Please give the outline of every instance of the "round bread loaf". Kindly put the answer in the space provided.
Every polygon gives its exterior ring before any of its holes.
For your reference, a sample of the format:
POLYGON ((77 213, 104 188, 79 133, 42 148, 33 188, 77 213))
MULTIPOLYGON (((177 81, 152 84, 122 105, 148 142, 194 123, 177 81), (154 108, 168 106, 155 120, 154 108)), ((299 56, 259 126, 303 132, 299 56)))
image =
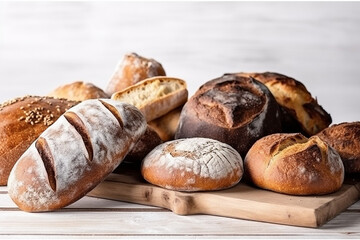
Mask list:
POLYGON ((250 179, 256 186, 277 192, 295 195, 316 195, 327 194, 336 191, 341 188, 344 178, 344 166, 338 153, 319 138, 320 137, 314 136, 309 139, 299 133, 293 134, 275 134, 267 136, 257 141, 249 151, 244 160, 244 166, 247 179, 250 179))
POLYGON ((88 100, 89 99, 110 98, 110 96, 106 94, 103 90, 94 85, 90 83, 86 83, 82 81, 78 81, 71 83, 60 86, 47 95, 52 97, 59 98, 63 98, 71 100, 80 101, 88 100))
POLYGON ((333 125, 325 129, 316 136, 318 136, 332 147, 338 152, 342 159, 346 173, 360 173, 360 122, 352 122, 350 123, 344 123, 333 125))
POLYGON ((202 137, 215 139, 230 145, 238 151, 244 157, 249 149, 255 141, 264 136, 281 131, 281 125, 279 107, 273 96, 265 85, 251 78, 240 77, 233 75, 226 75, 208 82, 201 86, 198 91, 194 94, 184 106, 180 116, 179 125, 175 137, 176 139, 181 138, 202 137))
POLYGON ((122 60, 116 68, 114 73, 111 78, 106 89, 107 94, 111 95, 116 92, 120 91, 141 81, 148 78, 158 76, 164 76, 166 75, 165 71, 160 63, 153 59, 149 59, 141 56, 135 53, 129 53, 131 54, 126 54, 122 60))
POLYGON ((29 96, 24 96, 24 97, 12 99, 0 105, 0 181, 0 185, 6 185, 11 170, 15 163, 26 150, 39 136, 43 132, 61 116, 68 109, 77 104, 77 102, 72 101, 68 101, 64 99, 55 99, 51 97, 29 96))
POLYGON ((158 146, 146 156, 143 162, 141 171, 144 178, 151 183, 171 190, 184 191, 195 191, 218 190, 228 188, 234 186, 240 181, 243 174, 243 164, 242 159, 237 151, 228 145, 212 139, 200 138, 189 138, 187 139, 180 139, 166 142, 158 146))
POLYGON ((272 72, 266 72, 262 73, 241 73, 235 74, 239 76, 252 77, 266 85, 282 108, 283 122, 283 132, 299 132, 299 130, 307 136, 311 136, 316 134, 330 125, 332 121, 331 116, 318 104, 317 100, 312 97, 311 94, 302 83, 294 79, 284 75, 272 72))

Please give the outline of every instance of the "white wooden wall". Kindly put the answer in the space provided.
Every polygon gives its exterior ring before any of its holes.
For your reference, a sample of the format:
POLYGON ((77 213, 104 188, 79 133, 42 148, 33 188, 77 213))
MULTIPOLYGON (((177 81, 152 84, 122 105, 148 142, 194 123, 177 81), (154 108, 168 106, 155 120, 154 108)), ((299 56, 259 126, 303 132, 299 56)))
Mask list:
POLYGON ((250 71, 276 71, 293 77, 303 82, 320 103, 332 116, 335 123, 346 121, 360 120, 360 2, 276 2, 106 2, 0 2, 0 102, 18 96, 29 94, 43 95, 59 85, 77 80, 85 80, 104 88, 118 61, 128 52, 136 52, 141 55, 154 58, 162 63, 168 75, 182 78, 188 82, 191 95, 203 83, 227 72, 250 71))

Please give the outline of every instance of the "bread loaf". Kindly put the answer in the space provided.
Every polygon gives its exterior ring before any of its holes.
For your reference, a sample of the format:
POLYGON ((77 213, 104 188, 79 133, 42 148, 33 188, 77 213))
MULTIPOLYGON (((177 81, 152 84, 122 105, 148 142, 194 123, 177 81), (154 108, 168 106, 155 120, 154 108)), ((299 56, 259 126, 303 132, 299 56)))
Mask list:
POLYGON ((332 121, 331 116, 318 104, 317 100, 312 97, 311 94, 301 82, 287 76, 281 74, 270 72, 265 72, 263 73, 238 73, 237 75, 241 76, 252 77, 266 85, 282 108, 284 115, 284 122, 283 127, 286 132, 297 132, 300 128, 304 134, 308 136, 314 135, 329 126, 332 121), (300 127, 299 129, 298 123, 300 127))
POLYGON ((256 186, 277 192, 295 195, 318 195, 331 193, 341 188, 344 178, 344 166, 338 153, 319 138, 320 137, 314 136, 309 139, 299 133, 293 134, 275 134, 267 136, 257 141, 249 151, 244 160, 244 166, 247 176, 256 186))
POLYGON ((57 98, 63 98, 71 100, 80 101, 88 100, 89 99, 109 98, 111 97, 107 94, 101 89, 90 83, 86 83, 82 81, 77 81, 72 83, 71 83, 60 86, 52 91, 47 95, 49 96, 57 98))
POLYGON ((227 75, 208 82, 201 86, 197 92, 190 98, 183 108, 180 117, 179 124, 175 137, 176 138, 202 137, 215 139, 230 145, 238 151, 243 157, 256 140, 264 136, 281 131, 281 125, 279 111, 279 107, 274 98, 266 86, 259 82, 253 79, 231 75, 227 75))
POLYGON ((82 197, 99 183, 118 166, 146 129, 146 123, 142 114, 134 107, 128 104, 106 99, 100 100, 87 100, 70 109, 45 131, 40 136, 21 157, 15 165, 10 174, 8 182, 8 191, 10 196, 20 209, 31 212, 48 211, 59 209, 72 203, 82 197))
POLYGON ((180 139, 163 143, 157 147, 146 156, 143 162, 141 171, 144 178, 151 183, 171 190, 182 191, 195 191, 218 190, 231 187, 239 182, 243 174, 243 164, 242 159, 238 152, 230 146, 215 140, 202 138, 190 138, 186 139, 180 139))
POLYGON ((338 152, 342 159, 346 173, 360 173, 360 122, 352 122, 348 123, 335 124, 325 129, 321 132, 316 135, 332 147, 338 152))
POLYGON ((10 100, 0 105, 0 185, 6 185, 10 171, 15 163, 19 158, 39 135, 55 121, 68 109, 78 103, 73 101, 68 101, 64 99, 55 99, 50 97, 30 96, 23 97, 10 100))
POLYGON ((180 116, 182 109, 183 106, 181 106, 160 117, 149 122, 148 123, 148 124, 159 136, 162 140, 163 141, 169 141, 174 139, 175 135, 178 125, 180 116))
POLYGON ((188 93, 186 86, 186 82, 180 79, 169 77, 153 77, 140 82, 127 88, 122 91, 117 92, 113 94, 111 98, 118 101, 125 102, 129 103, 137 107, 144 115, 148 123, 149 122, 166 114, 172 110, 183 105, 187 101, 188 93))
POLYGON ((118 65, 115 70, 110 80, 106 89, 107 94, 111 95, 116 92, 120 91, 141 81, 148 78, 158 76, 164 76, 166 75, 165 71, 160 63, 153 59, 149 59, 138 55, 135 53, 131 53, 125 55, 123 59, 118 65))
POLYGON ((135 145, 127 155, 124 160, 124 162, 129 162, 136 163, 140 164, 146 155, 151 151, 157 146, 162 143, 162 141, 158 134, 149 126, 148 126, 145 132, 140 138, 135 145))

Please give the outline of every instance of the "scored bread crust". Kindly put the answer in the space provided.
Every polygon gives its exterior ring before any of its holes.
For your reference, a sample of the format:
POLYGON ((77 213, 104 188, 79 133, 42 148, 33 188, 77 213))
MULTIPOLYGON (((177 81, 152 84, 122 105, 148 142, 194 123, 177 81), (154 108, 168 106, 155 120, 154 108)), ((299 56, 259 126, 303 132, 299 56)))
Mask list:
POLYGON ((40 136, 21 157, 15 165, 10 174, 8 182, 8 192, 10 196, 20 209, 31 212, 48 211, 59 209, 72 203, 82 197, 99 183, 118 166, 146 129, 146 123, 142 114, 134 107, 128 104, 106 99, 100 100, 87 100, 72 108, 57 120, 53 125, 43 132, 40 136))
POLYGON ((125 55, 123 59, 119 63, 110 79, 110 80, 106 89, 107 94, 111 95, 116 92, 120 91, 141 81, 148 78, 158 76, 166 76, 165 70, 160 63, 153 59, 146 58, 139 55, 135 53, 130 53, 125 55))
POLYGON ((167 189, 179 191, 201 191, 218 190, 232 187, 238 183, 242 177, 243 173, 243 164, 242 159, 238 152, 230 146, 226 144, 212 139, 200 138, 190 138, 186 139, 180 139, 166 142, 158 146, 146 156, 142 164, 141 172, 145 180, 153 184, 167 189))
POLYGON ((211 138, 229 144, 239 152, 241 156, 245 156, 247 151, 256 140, 266 135, 281 131, 281 126, 279 108, 277 103, 266 86, 259 82, 253 79, 231 75, 225 75, 221 77, 210 81, 201 86, 197 92, 192 96, 184 106, 180 116, 178 128, 175 135, 175 139, 193 137, 202 137, 211 138))
POLYGON ((111 99, 122 102, 126 102, 131 104, 138 108, 144 115, 148 123, 149 122, 166 114, 172 110, 178 107, 183 105, 187 100, 188 96, 187 86, 185 81, 177 78, 169 77, 153 77, 142 81, 123 90, 115 93, 111 97, 111 99))
POLYGON ((316 135, 327 143, 337 151, 341 157, 345 168, 346 173, 360 173, 360 122, 343 122, 345 123, 335 124, 325 129, 316 135))
POLYGON ((12 99, 0 105, 0 185, 6 185, 11 170, 15 163, 26 150, 38 137, 45 130, 63 114, 64 112, 78 103, 74 101, 69 101, 65 99, 55 99, 51 97, 28 96, 12 99))
POLYGON ((109 98, 111 97, 107 94, 101 89, 91 83, 87 83, 82 81, 77 81, 72 83, 71 83, 60 86, 52 91, 47 95, 56 98, 63 98, 76 101, 82 101, 90 99, 109 98))
MULTIPOLYGON (((272 72, 266 72, 262 73, 235 73, 239 76, 252 77, 266 85, 274 96, 277 101, 282 107, 285 113, 288 120, 293 119, 299 123, 306 136, 311 136, 316 134, 330 125, 332 121, 331 116, 318 104, 317 100, 312 97, 311 94, 302 83, 294 79, 284 75, 272 72)), ((297 130, 296 126, 292 127, 297 130)))
POLYGON ((267 136, 257 141, 249 151, 244 160, 244 166, 247 178, 258 187, 282 193, 294 195, 319 195, 331 193, 341 188, 344 178, 344 167, 340 157, 337 152, 318 137, 314 136, 308 139, 300 133, 290 134, 283 134, 280 133, 267 136))

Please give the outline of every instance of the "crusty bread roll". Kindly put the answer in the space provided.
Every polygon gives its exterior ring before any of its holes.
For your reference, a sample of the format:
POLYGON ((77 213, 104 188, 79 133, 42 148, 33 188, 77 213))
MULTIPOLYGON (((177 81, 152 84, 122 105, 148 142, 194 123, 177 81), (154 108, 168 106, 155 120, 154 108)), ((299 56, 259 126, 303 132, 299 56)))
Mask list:
POLYGON ((0 185, 6 185, 10 171, 15 163, 19 158, 39 135, 55 121, 68 109, 78 103, 73 101, 68 101, 64 99, 55 99, 50 97, 30 96, 23 97, 10 100, 0 105, 0 181, 0 185))
POLYGON ((148 123, 149 126, 155 131, 156 131, 159 136, 162 140, 163 141, 168 141, 173 140, 178 126, 180 116, 182 109, 183 106, 181 106, 160 117, 149 122, 148 123))
POLYGON ((107 94, 111 95, 116 92, 120 91, 141 81, 148 78, 158 76, 164 76, 166 75, 165 71, 160 63, 153 59, 149 59, 138 55, 135 53, 129 53, 131 54, 126 54, 122 60, 118 65, 115 70, 106 89, 107 94))
POLYGON ((215 139, 230 145, 238 151, 241 156, 245 156, 248 150, 256 140, 264 136, 281 131, 281 125, 279 113, 279 107, 274 98, 266 86, 259 82, 253 79, 231 75, 226 75, 208 82, 201 86, 197 92, 190 98, 183 108, 180 116, 179 125, 176 133, 175 138, 202 137, 215 139))
POLYGON ((317 100, 312 97, 311 94, 301 82, 287 76, 281 74, 270 72, 266 72, 262 73, 238 73, 237 75, 241 76, 252 77, 266 85, 282 108, 284 110, 285 116, 284 130, 289 132, 293 131, 297 132, 299 128, 293 120, 294 119, 299 123, 303 133, 308 136, 314 135, 327 127, 331 124, 332 120, 331 116, 318 104, 317 100))
POLYGON ((142 114, 133 106, 107 99, 100 100, 87 100, 70 109, 45 131, 39 137, 21 157, 16 163, 10 174, 8 182, 8 193, 15 203, 24 211, 34 212, 55 210, 68 205, 80 198, 92 189, 119 165, 125 156, 131 149, 146 129, 146 122, 142 114))
POLYGON ((338 153, 319 138, 320 137, 314 136, 309 139, 299 133, 293 134, 275 134, 267 136, 257 141, 249 151, 244 160, 244 166, 247 177, 258 187, 282 193, 294 195, 316 195, 327 194, 336 191, 341 188, 344 178, 344 166, 338 153))
POLYGON ((240 180, 243 174, 243 164, 242 159, 237 151, 228 145, 212 139, 200 138, 188 138, 175 140, 163 143, 157 147, 146 156, 142 164, 141 172, 145 180, 151 183, 171 190, 182 191, 195 191, 218 190, 231 187, 237 184, 240 180))
POLYGON ((111 97, 107 94, 101 89, 90 83, 88 83, 81 81, 77 81, 72 83, 71 83, 60 86, 52 91, 47 95, 49 96, 57 98, 63 98, 71 100, 80 101, 88 100, 89 99, 109 98, 111 97))
POLYGON ((344 122, 346 123, 336 124, 331 126, 325 129, 316 135, 332 147, 338 152, 342 159, 346 173, 360 173, 360 122, 352 122, 348 123, 344 122))
POLYGON ((154 77, 142 81, 123 90, 115 93, 110 98, 118 101, 130 103, 139 109, 144 115, 148 123, 149 122, 164 115, 174 109, 178 107, 183 105, 187 100, 188 94, 186 83, 185 81, 180 79, 169 77, 154 77))
POLYGON ((154 131, 148 124, 148 126, 145 132, 140 138, 135 145, 127 155, 124 160, 124 162, 126 162, 141 163, 145 156, 157 146, 162 143, 162 141, 156 131, 154 131))

